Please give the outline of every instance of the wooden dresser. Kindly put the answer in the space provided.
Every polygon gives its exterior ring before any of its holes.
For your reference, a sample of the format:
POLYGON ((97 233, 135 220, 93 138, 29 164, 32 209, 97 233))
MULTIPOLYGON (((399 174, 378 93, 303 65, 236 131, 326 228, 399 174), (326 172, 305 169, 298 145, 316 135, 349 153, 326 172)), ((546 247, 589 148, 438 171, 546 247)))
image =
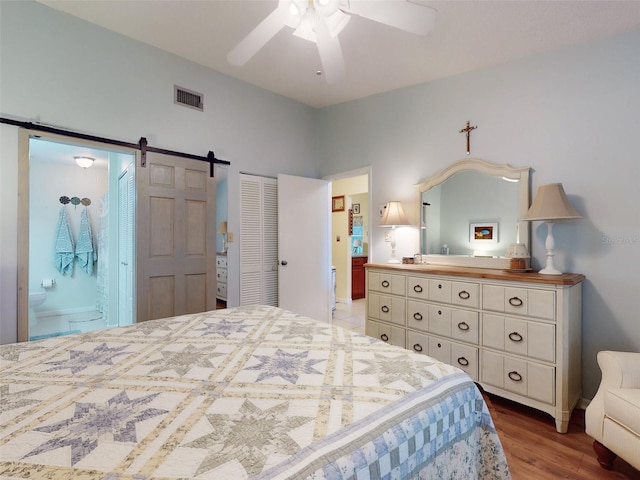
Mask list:
POLYGON ((546 412, 555 418, 557 432, 566 433, 571 413, 581 397, 581 295, 583 274, 567 274, 554 276, 486 269, 429 265, 405 265, 367 264, 367 309, 366 334, 430 356, 463 369, 486 391, 546 412))

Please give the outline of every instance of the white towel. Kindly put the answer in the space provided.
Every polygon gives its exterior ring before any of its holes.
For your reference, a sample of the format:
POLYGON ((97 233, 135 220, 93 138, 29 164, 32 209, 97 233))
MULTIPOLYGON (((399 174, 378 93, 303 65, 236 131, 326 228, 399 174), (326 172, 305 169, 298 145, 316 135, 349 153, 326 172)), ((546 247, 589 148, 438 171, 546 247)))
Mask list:
POLYGON ((75 251, 75 256, 81 269, 85 271, 88 275, 92 275, 93 271, 93 265, 96 258, 94 252, 92 231, 86 207, 84 208, 81 214, 81 218, 78 239, 75 251))
POLYGON ((56 229, 55 252, 55 256, 54 261, 56 269, 63 275, 71 276, 73 273, 74 245, 65 205, 60 209, 58 223, 56 229))

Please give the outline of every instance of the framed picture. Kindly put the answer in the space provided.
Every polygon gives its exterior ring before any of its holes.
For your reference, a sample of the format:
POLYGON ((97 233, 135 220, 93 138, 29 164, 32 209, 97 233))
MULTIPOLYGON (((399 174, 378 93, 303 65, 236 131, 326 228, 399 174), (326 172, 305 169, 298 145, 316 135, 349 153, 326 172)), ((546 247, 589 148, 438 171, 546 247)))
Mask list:
POLYGON ((498 223, 470 223, 470 242, 478 242, 484 244, 498 244, 498 223))
POLYGON ((335 196, 333 197, 332 198, 332 212, 344 211, 345 209, 345 197, 343 196, 335 196))
POLYGON ((359 215, 360 213, 360 204, 353 204, 353 212, 355 215, 359 215))

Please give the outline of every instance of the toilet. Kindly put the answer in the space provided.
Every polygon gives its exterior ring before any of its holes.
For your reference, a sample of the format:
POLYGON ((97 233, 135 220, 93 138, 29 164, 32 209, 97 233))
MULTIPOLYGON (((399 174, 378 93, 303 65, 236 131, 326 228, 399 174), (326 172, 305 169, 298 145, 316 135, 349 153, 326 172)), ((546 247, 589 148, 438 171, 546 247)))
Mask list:
POLYGON ((47 297, 47 292, 29 292, 29 323, 32 324, 36 322, 35 308, 39 306, 44 303, 47 297))

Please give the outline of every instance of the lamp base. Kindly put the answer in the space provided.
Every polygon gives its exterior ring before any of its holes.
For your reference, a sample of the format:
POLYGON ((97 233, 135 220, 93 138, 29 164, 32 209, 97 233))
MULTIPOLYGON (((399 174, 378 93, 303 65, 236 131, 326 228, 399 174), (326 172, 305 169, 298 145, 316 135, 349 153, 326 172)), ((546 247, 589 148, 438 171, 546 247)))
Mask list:
POLYGON ((538 273, 544 275, 562 275, 562 272, 554 268, 548 268, 548 267, 539 271, 538 273))
POLYGON ((401 264, 401 261, 396 258, 392 258, 387 261, 388 264, 401 264))

